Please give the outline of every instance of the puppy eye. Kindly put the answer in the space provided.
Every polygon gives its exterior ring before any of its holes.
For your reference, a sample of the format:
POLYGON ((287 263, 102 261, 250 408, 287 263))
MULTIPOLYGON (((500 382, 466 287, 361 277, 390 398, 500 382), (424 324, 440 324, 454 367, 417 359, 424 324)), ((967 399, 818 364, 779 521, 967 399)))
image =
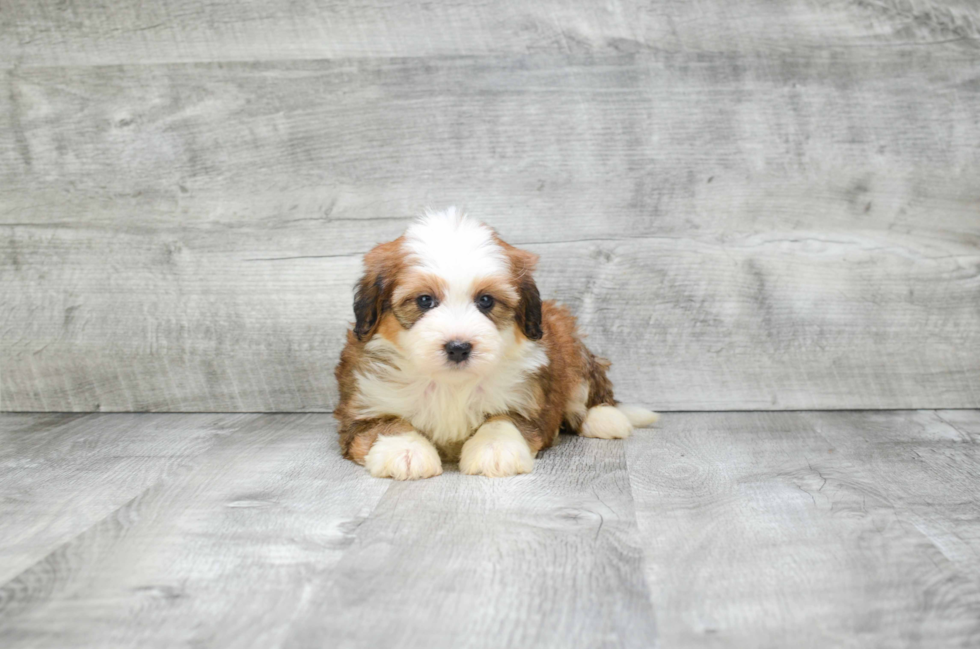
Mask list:
POLYGON ((481 295, 477 300, 477 304, 480 309, 486 311, 491 310, 495 302, 493 297, 489 295, 481 295))
POLYGON ((432 296, 428 295, 422 295, 416 298, 416 303, 419 309, 423 310, 429 310, 435 306, 435 300, 432 296))

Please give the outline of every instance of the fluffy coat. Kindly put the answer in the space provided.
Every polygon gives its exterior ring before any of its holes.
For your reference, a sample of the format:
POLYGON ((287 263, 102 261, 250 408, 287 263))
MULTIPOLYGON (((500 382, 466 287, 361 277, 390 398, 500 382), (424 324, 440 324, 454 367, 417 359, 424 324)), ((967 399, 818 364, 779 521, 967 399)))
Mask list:
POLYGON ((536 453, 552 444, 561 430, 590 437, 623 438, 636 426, 652 424, 657 415, 642 408, 617 405, 607 373, 609 362, 593 355, 578 336, 575 319, 563 305, 541 300, 532 276, 538 256, 506 244, 492 229, 453 210, 425 215, 396 240, 377 246, 364 257, 365 273, 357 285, 354 303, 355 320, 335 372, 341 393, 336 413, 343 456, 367 467, 373 476, 400 479, 428 478, 442 473, 442 462, 458 459, 463 473, 502 476, 531 472, 536 453), (466 345, 465 360, 450 358, 448 344, 466 345))

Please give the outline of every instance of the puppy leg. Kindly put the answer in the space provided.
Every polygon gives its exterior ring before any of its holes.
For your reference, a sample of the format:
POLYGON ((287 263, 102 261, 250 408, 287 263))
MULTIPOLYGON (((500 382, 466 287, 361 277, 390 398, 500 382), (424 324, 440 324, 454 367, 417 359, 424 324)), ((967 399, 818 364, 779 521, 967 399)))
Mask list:
POLYGON ((441 460, 436 449, 428 439, 421 435, 408 423, 395 417, 355 422, 346 433, 347 446, 345 456, 366 467, 373 477, 401 480, 411 480, 433 477, 442 473, 441 460))
POLYGON ((398 480, 412 480, 433 477, 442 473, 441 461, 436 449, 428 439, 413 431, 395 435, 379 436, 366 456, 365 464, 372 476, 380 478, 392 478, 398 480))
POLYGON ((622 439, 628 437, 634 428, 629 418, 615 406, 602 404, 589 408, 579 434, 586 437, 605 439, 622 439))
MULTIPOLYGON (((658 416, 654 413, 641 407, 618 404, 614 398, 612 384, 608 377, 609 361, 595 356, 587 350, 585 351, 588 394, 584 405, 590 405, 584 413, 584 418, 578 430, 581 436, 604 439, 622 439, 628 437, 635 427, 649 426, 657 420, 658 416)), ((575 421, 574 415, 582 412, 581 393, 577 402, 571 400, 566 408, 566 419, 574 425, 575 421)))
POLYGON ((462 447, 459 464, 460 470, 463 474, 477 475, 481 474, 490 477, 503 477, 532 472, 535 453, 522 433, 508 417, 494 417, 483 424, 477 431, 462 447))

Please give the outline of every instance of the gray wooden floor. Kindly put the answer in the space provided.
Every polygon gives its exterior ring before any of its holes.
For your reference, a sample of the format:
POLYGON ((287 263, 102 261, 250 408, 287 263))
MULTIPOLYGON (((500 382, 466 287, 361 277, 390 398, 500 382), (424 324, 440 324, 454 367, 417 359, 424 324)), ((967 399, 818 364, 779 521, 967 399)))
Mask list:
POLYGON ((675 413, 625 443, 567 437, 541 457, 531 475, 499 480, 463 476, 451 469, 436 479, 408 484, 377 480, 337 455, 332 418, 325 414, 275 415, 170 414, 3 415, 0 422, 0 647, 501 647, 874 646, 963 647, 980 645, 980 411, 675 413))

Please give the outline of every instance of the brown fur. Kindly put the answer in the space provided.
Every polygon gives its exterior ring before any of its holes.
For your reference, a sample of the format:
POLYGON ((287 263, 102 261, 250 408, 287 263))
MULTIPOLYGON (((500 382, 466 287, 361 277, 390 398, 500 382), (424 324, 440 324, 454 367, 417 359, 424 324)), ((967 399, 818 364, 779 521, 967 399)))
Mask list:
POLYGON ((340 444, 344 456, 350 459, 354 459, 351 454, 351 447, 356 437, 363 436, 365 440, 359 449, 360 461, 363 465, 363 458, 376 438, 376 434, 372 435, 363 427, 359 425, 355 412, 355 404, 357 396, 355 373, 362 363, 364 343, 358 339, 352 330, 347 330, 347 342, 341 354, 340 361, 335 369, 335 377, 337 381, 340 395, 338 406, 334 409, 334 415, 339 424, 340 444))
POLYGON ((340 441, 346 457, 363 466, 367 454, 379 435, 395 435, 410 432, 414 429, 410 424, 396 417, 384 417, 375 419, 355 421, 344 430, 346 437, 346 448, 344 438, 340 441))
POLYGON ((354 306, 356 321, 353 331, 358 340, 367 341, 373 335, 385 312, 391 309, 391 296, 395 286, 396 277, 400 274, 404 266, 404 258, 401 251, 402 237, 390 242, 380 244, 366 254, 364 259, 365 273, 356 288, 354 306))
POLYGON ((388 312, 383 315, 377 330, 377 334, 385 338, 397 347, 398 345, 398 333, 404 329, 404 326, 393 312, 388 312))
POLYGON ((538 340, 542 338, 542 304, 538 290, 532 276, 539 258, 536 254, 511 246, 494 233, 493 238, 503 249, 510 261, 512 281, 517 290, 520 297, 515 313, 517 322, 521 327, 524 333, 529 339, 538 340))
POLYGON ((586 407, 602 404, 615 405, 611 384, 605 373, 610 364, 606 360, 594 356, 584 344, 578 334, 576 319, 565 306, 548 300, 542 304, 542 340, 550 363, 533 378, 540 396, 538 411, 528 418, 513 414, 509 415, 529 443, 533 452, 552 445, 560 430, 577 433, 582 423, 581 417, 567 417, 566 406, 575 395, 584 380, 588 385, 588 395, 586 407))
MULTIPOLYGON (((532 274, 538 259, 534 254, 511 246, 494 235, 511 261, 511 277, 503 286, 493 281, 474 287, 476 294, 489 293, 497 302, 488 315, 499 327, 516 326, 519 335, 542 342, 549 363, 529 379, 538 407, 526 415, 515 413, 499 413, 487 419, 507 417, 521 432, 534 454, 551 445, 561 430, 578 433, 587 407, 603 404, 616 405, 608 375, 609 361, 593 355, 580 338, 575 318, 566 307, 551 301, 541 302, 532 274), (583 384, 588 387, 583 404, 578 404, 583 384)), ((410 423, 395 417, 358 419, 355 372, 367 362, 385 362, 366 353, 365 345, 376 333, 395 343, 399 329, 408 327, 423 315, 413 303, 417 295, 430 294, 439 299, 442 291, 442 279, 406 270, 399 239, 376 247, 365 256, 365 274, 358 284, 355 301, 356 324, 347 334, 347 342, 335 372, 340 391, 340 401, 334 413, 339 422, 340 444, 345 457, 361 464, 379 435, 399 434, 413 430, 410 423)), ((454 449, 439 449, 451 457, 454 449)))
POLYGON ((404 328, 409 328, 425 314, 419 307, 416 302, 417 298, 423 295, 430 295, 437 303, 442 301, 447 290, 445 280, 433 274, 413 271, 404 273, 397 279, 397 283, 392 296, 391 310, 400 325, 404 328))

